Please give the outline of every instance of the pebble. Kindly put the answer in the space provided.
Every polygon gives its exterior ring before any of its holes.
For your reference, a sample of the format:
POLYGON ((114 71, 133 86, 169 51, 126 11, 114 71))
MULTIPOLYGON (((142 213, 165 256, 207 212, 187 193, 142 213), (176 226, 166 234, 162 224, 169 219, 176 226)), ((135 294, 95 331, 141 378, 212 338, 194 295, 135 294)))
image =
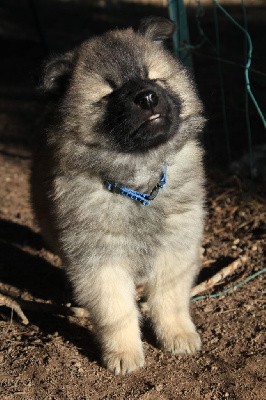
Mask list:
POLYGON ((159 392, 162 391, 163 387, 163 385, 162 384, 158 384, 155 386, 155 390, 159 392))

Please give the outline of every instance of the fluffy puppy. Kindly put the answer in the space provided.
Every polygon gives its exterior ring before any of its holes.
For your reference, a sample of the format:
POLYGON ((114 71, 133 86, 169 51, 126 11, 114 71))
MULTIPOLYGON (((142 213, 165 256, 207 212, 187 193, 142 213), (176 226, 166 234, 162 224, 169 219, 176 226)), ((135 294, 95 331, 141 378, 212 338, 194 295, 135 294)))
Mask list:
POLYGON ((202 237, 204 214, 204 176, 202 166, 202 150, 198 141, 198 136, 203 127, 202 107, 192 81, 184 67, 164 48, 163 41, 172 35, 175 25, 165 18, 151 18, 141 22, 139 29, 114 30, 84 42, 80 47, 49 62, 46 67, 43 84, 44 90, 50 95, 52 116, 35 154, 32 172, 32 203, 44 236, 52 249, 60 255, 78 303, 89 310, 96 328, 97 337, 101 345, 103 364, 115 374, 126 374, 144 365, 144 358, 139 321, 139 313, 135 298, 135 287, 144 283, 152 323, 159 343, 164 350, 175 354, 192 353, 200 349, 201 341, 190 316, 189 303, 191 286, 199 267, 199 249, 202 237))

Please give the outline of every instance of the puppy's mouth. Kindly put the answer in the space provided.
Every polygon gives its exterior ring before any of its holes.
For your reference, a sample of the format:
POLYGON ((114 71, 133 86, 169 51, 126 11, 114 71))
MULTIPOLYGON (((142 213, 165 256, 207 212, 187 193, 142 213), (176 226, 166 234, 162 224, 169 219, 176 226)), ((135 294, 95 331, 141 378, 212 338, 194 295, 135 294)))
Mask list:
POLYGON ((153 114, 145 118, 145 120, 140 122, 134 131, 131 132, 128 139, 128 150, 132 151, 136 150, 143 151, 166 142, 169 136, 169 131, 170 121, 169 117, 159 113, 153 113, 153 114))
POLYGON ((143 121, 141 122, 134 132, 134 133, 138 134, 137 133, 144 128, 150 128, 163 125, 166 121, 167 119, 165 115, 157 113, 155 113, 151 115, 143 121))
POLYGON ((166 118, 165 116, 159 113, 156 113, 149 116, 149 117, 142 122, 140 124, 136 130, 135 132, 137 132, 139 129, 153 125, 155 126, 160 123, 164 122, 166 118))
POLYGON ((149 117, 147 121, 145 121, 145 122, 149 121, 147 122, 152 121, 159 119, 160 117, 161 119, 161 114, 157 113, 158 114, 154 114, 149 117))

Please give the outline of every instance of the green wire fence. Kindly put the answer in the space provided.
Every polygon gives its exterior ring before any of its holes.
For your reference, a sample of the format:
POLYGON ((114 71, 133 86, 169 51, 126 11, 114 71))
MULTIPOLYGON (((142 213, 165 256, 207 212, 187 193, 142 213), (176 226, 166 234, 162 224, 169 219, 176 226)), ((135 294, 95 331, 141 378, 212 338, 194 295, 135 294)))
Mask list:
POLYGON ((192 298, 192 302, 196 302, 200 300, 204 300, 210 298, 218 298, 223 296, 228 293, 233 291, 243 286, 254 279, 261 275, 266 273, 266 268, 264 268, 260 270, 249 276, 245 279, 242 281, 237 283, 222 291, 220 291, 216 293, 209 294, 197 296, 195 296, 192 298))
MULTIPOLYGON (((184 0, 168 0, 169 17, 176 22, 177 30, 174 39, 174 49, 177 56, 192 70, 192 55, 195 61, 193 69, 197 69, 198 57, 202 56, 209 57, 209 70, 214 71, 212 63, 216 62, 216 69, 217 81, 219 81, 221 126, 217 129, 223 131, 223 138, 228 167, 236 154, 232 154, 232 142, 238 142, 238 147, 248 154, 248 165, 250 177, 256 177, 257 173, 256 166, 254 162, 253 140, 258 134, 258 130, 265 131, 266 125, 266 119, 262 109, 262 105, 253 89, 249 73, 257 74, 261 79, 262 85, 265 85, 266 74, 251 67, 253 59, 253 41, 249 32, 246 6, 243 0, 234 3, 234 7, 238 7, 237 19, 230 12, 230 7, 221 5, 222 1, 214 0, 209 1, 199 0, 191 0, 185 4, 184 0), (233 45, 234 39, 239 45, 239 55, 241 51, 241 63, 238 56, 237 61, 233 60, 234 50, 229 54, 233 54, 232 60, 224 57, 225 49, 230 48, 230 43, 223 44, 224 37, 220 30, 225 24, 230 32, 233 45), (232 120, 230 104, 236 95, 236 103, 241 101, 241 112, 238 116, 241 136, 238 132, 238 138, 234 138, 236 128, 229 127, 232 120), (228 69, 230 65, 238 68, 237 73, 243 79, 243 87, 237 87, 233 83, 229 89, 225 83, 232 71, 228 73, 228 69), (204 18, 207 12, 209 13, 209 22, 207 30, 204 18), (254 127, 254 115, 251 119, 251 106, 253 116, 256 112, 256 122, 254 127), (247 149, 243 149, 243 143, 239 143, 239 139, 246 144, 247 149), (193 30, 193 39, 190 41, 190 30, 193 30), (187 19, 187 10, 189 10, 189 18, 187 19)), ((209 146, 210 153, 213 148, 209 146)), ((215 147, 219 147, 219 142, 215 147)))

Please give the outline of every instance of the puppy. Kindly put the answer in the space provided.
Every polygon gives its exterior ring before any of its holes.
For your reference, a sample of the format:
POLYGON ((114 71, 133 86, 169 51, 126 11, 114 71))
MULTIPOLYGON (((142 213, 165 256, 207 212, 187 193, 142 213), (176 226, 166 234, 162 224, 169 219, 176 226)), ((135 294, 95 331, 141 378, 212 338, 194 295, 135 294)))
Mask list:
POLYGON ((47 128, 40 140, 34 159, 32 171, 32 203, 43 234, 49 245, 61 258, 78 303, 89 310, 96 328, 97 338, 101 344, 103 364, 115 374, 127 374, 145 365, 140 331, 139 314, 135 299, 135 286, 144 285, 152 323, 158 341, 163 350, 175 354, 192 353, 200 349, 201 341, 190 316, 189 307, 191 285, 199 268, 199 251, 202 237, 204 217, 204 175, 202 165, 203 153, 197 136, 203 127, 202 105, 198 98, 192 81, 184 67, 164 47, 163 41, 171 37, 175 25, 165 18, 150 18, 141 22, 139 29, 114 30, 84 42, 80 47, 49 62, 46 67, 43 82, 44 91, 49 95, 51 115, 47 128))

